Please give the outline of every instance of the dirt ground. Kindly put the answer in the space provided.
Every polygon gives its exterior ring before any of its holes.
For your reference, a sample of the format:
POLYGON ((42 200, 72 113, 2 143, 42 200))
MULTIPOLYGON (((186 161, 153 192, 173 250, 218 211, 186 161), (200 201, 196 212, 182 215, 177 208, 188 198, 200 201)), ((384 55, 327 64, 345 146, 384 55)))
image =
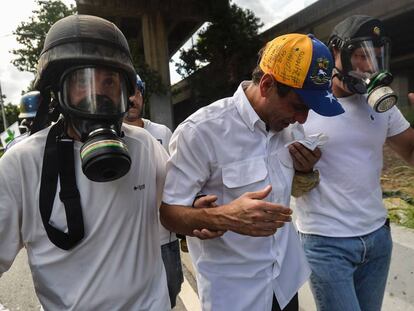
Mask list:
POLYGON ((414 168, 407 165, 389 146, 385 145, 384 150, 384 161, 383 172, 381 180, 385 205, 388 208, 390 217, 392 221, 410 228, 414 228, 414 168))

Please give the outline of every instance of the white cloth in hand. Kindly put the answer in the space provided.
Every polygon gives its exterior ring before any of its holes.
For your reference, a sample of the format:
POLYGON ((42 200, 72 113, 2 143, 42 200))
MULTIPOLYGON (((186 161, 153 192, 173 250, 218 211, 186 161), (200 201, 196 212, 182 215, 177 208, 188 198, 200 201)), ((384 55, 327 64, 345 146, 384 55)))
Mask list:
POLYGON ((321 133, 314 134, 307 136, 305 136, 303 129, 303 128, 299 123, 295 123, 292 127, 293 141, 290 142, 284 145, 286 147, 295 142, 299 142, 307 148, 313 151, 318 147, 320 148, 321 147, 327 142, 329 138, 325 134, 321 133))

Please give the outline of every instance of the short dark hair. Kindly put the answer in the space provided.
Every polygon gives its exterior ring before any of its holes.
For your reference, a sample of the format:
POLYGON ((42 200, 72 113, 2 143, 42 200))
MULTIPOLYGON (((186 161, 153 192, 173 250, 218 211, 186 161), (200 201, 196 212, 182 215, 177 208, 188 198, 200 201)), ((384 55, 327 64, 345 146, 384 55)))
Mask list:
MULTIPOLYGON (((260 63, 265 47, 265 46, 259 50, 258 55, 258 59, 257 64, 252 73, 252 82, 256 85, 258 85, 260 81, 264 74, 263 70, 260 67, 260 63)), ((280 82, 276 81, 276 79, 274 79, 277 90, 278 95, 283 98, 284 97, 292 90, 292 87, 286 85, 280 82)))
POLYGON ((252 82, 256 85, 258 85, 260 81, 264 74, 264 73, 261 69, 259 65, 257 65, 254 69, 252 73, 252 82))

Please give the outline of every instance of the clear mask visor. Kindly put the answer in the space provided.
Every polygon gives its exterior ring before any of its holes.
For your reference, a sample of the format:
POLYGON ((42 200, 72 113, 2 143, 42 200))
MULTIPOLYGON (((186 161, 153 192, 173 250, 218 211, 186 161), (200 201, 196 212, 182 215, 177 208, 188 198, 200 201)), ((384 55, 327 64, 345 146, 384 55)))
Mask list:
POLYGON ((375 41, 371 40, 364 40, 353 43, 352 45, 354 48, 350 52, 350 61, 352 69, 349 71, 349 75, 359 78, 368 79, 380 72, 389 71, 389 42, 386 38, 382 40, 375 41))
POLYGON ((128 96, 125 77, 119 72, 110 68, 100 67, 88 67, 76 69, 67 73, 63 78, 62 100, 66 106, 83 114, 107 117, 119 115, 126 112, 128 107, 128 96))

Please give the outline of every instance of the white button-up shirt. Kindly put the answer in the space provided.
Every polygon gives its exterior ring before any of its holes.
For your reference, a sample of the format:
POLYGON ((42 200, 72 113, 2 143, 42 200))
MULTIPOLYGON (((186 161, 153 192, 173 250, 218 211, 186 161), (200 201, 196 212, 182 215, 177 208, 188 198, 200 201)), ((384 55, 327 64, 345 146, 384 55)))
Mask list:
MULTIPOLYGON (((218 195, 218 205, 226 204, 247 192, 263 189, 268 184, 272 184, 272 191, 266 199, 271 202, 289 205, 292 179, 294 172, 292 160, 285 144, 292 140, 291 126, 280 132, 266 131, 266 126, 251 106, 243 90, 250 82, 242 82, 233 97, 223 99, 201 109, 184 121, 173 134, 170 145, 171 156, 167 165, 167 176, 163 200, 167 204, 191 206, 195 196, 199 192, 218 195)), ((196 238, 188 238, 189 250, 197 272, 198 288, 203 310, 238 310, 271 310, 273 294, 275 294, 281 308, 285 307, 309 276, 309 269, 301 246, 293 225, 288 223, 270 237, 251 237, 227 231, 222 237, 209 240, 200 240, 196 238)))

